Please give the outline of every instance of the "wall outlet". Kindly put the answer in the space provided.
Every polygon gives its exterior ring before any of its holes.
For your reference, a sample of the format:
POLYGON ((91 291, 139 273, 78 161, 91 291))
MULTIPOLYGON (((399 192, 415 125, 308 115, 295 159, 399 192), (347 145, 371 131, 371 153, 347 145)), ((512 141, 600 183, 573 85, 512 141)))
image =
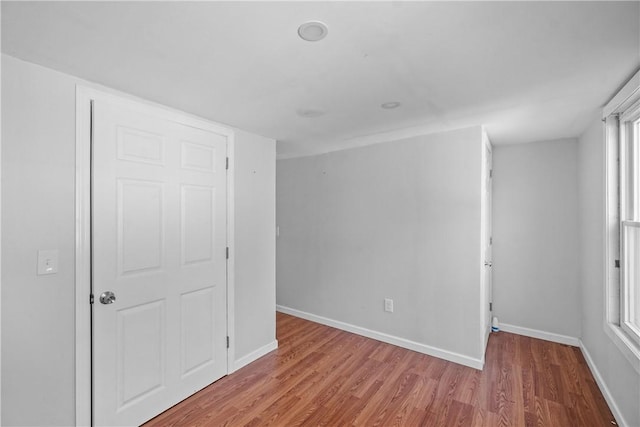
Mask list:
POLYGON ((393 304, 393 300, 388 298, 385 298, 384 301, 384 310, 387 312, 393 312, 394 310, 393 304))

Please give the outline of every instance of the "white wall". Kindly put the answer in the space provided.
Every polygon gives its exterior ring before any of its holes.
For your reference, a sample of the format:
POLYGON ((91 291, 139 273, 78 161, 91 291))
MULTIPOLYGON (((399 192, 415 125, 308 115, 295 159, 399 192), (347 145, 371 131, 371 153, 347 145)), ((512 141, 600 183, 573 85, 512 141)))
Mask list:
POLYGON ((235 138, 235 246, 235 357, 237 361, 260 348, 275 344, 275 225, 276 145, 274 140, 261 137, 241 131, 236 131, 235 138))
POLYGON ((2 209, 2 353, 2 425, 73 425, 75 412, 74 391, 75 370, 74 329, 75 298, 74 285, 74 251, 75 89, 76 79, 3 56, 2 71, 2 209), (59 249, 59 271, 56 275, 36 276, 36 257, 38 249, 59 249))
POLYGON ((604 139, 603 126, 599 117, 594 117, 592 124, 580 138, 578 154, 580 204, 579 209, 580 241, 580 280, 582 287, 582 341, 596 368, 628 426, 640 426, 640 375, 634 369, 604 331, 604 310, 605 306, 604 295, 604 220, 605 187, 604 174, 604 139))
POLYGON ((474 128, 423 136, 309 157, 277 161, 277 222, 281 232, 277 242, 277 301, 279 305, 456 353, 477 360, 481 359, 480 291, 481 171, 482 129, 474 128), (395 313, 383 312, 383 298, 393 298, 395 313))
POLYGON ((581 335, 581 309, 579 283, 579 248, 577 158, 577 140, 563 140, 519 145, 494 147, 493 164, 493 271, 494 315, 498 316, 501 323, 577 338, 581 335))
MULTIPOLYGON (((2 62, 2 242, 2 425, 73 425, 75 413, 74 320, 74 259, 75 203, 74 199, 75 147, 75 84, 88 84, 74 77, 2 55, 2 62), (59 249, 59 273, 51 276, 35 276, 37 249, 59 249)), ((236 284, 236 355, 250 352, 275 339, 275 318, 274 294, 273 265, 274 254, 273 233, 273 208, 275 143, 240 131, 236 140, 235 170, 238 176, 235 189, 238 214, 234 220, 237 233, 235 259, 237 267, 236 284), (260 187, 254 187, 255 181, 246 176, 258 169, 263 180, 260 187), (262 298, 237 302, 254 292, 262 298), (258 273, 266 274, 258 280, 258 273)))

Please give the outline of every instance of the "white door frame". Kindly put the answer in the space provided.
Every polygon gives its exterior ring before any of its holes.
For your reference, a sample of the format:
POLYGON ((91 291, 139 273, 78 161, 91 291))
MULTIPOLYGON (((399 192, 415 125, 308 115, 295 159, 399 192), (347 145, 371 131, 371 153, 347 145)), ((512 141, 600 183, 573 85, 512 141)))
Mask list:
MULTIPOLYGON (((492 202, 487 200, 486 181, 491 171, 487 169, 487 154, 492 155, 492 145, 484 127, 482 129, 481 159, 482 163, 481 170, 481 249, 481 262, 483 265, 486 260, 486 247, 491 238, 492 230, 487 229, 487 215, 492 222, 492 206, 486 202, 492 202)), ((493 300, 492 290, 486 280, 486 269, 491 267, 481 265, 481 322, 481 338, 482 360, 484 361, 487 344, 491 329, 491 318, 489 318, 489 325, 486 324, 486 319, 490 301, 486 301, 486 297, 489 293, 489 298, 493 300)))
POLYGON ((130 109, 140 111, 150 111, 163 118, 189 126, 218 133, 227 136, 227 155, 230 159, 227 175, 227 245, 229 249, 229 257, 227 261, 227 333, 230 343, 227 353, 227 375, 233 371, 234 351, 234 180, 234 133, 232 129, 180 111, 114 91, 76 85, 76 119, 75 228, 75 367, 76 374, 75 383, 75 425, 80 426, 92 425, 91 349, 92 345, 91 326, 90 288, 91 280, 91 208, 90 176, 91 168, 91 115, 90 106, 92 100, 102 100, 118 103, 130 109))

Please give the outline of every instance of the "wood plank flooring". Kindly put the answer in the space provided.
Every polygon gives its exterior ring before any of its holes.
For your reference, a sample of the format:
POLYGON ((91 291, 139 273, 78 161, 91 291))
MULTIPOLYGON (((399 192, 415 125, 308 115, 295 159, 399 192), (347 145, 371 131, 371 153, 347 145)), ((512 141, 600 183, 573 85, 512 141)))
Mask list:
POLYGON ((248 366, 218 381, 148 422, 145 427, 164 426, 465 426, 612 426, 615 421, 578 348, 502 332, 491 334, 487 351, 485 369, 480 371, 277 312, 277 334, 279 348, 248 366))

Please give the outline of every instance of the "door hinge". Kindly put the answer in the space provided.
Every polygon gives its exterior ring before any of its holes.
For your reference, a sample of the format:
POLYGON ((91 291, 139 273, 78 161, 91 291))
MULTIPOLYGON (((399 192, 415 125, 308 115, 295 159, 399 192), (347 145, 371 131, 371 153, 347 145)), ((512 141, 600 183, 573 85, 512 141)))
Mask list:
POLYGON ((489 177, 492 178, 492 171, 493 173, 492 168, 489 172, 489 177))
POLYGON ((94 295, 92 294, 90 294, 90 299, 89 297, 90 303, 90 304, 94 304, 94 295))
POLYGON ((492 302, 490 302, 489 305, 489 310, 492 311, 492 302))
POLYGON ((489 240, 489 244, 492 245, 492 237, 490 237, 489 240))
POLYGON ((229 259, 229 247, 226 247, 226 259, 229 259))
POLYGON ((620 268, 620 260, 616 259, 615 262, 615 268, 620 268))
POLYGON ((226 157, 226 167, 225 167, 227 171, 229 168, 229 157, 226 157))
POLYGON ((227 349, 230 348, 230 339, 228 335, 226 338, 226 343, 227 349))

